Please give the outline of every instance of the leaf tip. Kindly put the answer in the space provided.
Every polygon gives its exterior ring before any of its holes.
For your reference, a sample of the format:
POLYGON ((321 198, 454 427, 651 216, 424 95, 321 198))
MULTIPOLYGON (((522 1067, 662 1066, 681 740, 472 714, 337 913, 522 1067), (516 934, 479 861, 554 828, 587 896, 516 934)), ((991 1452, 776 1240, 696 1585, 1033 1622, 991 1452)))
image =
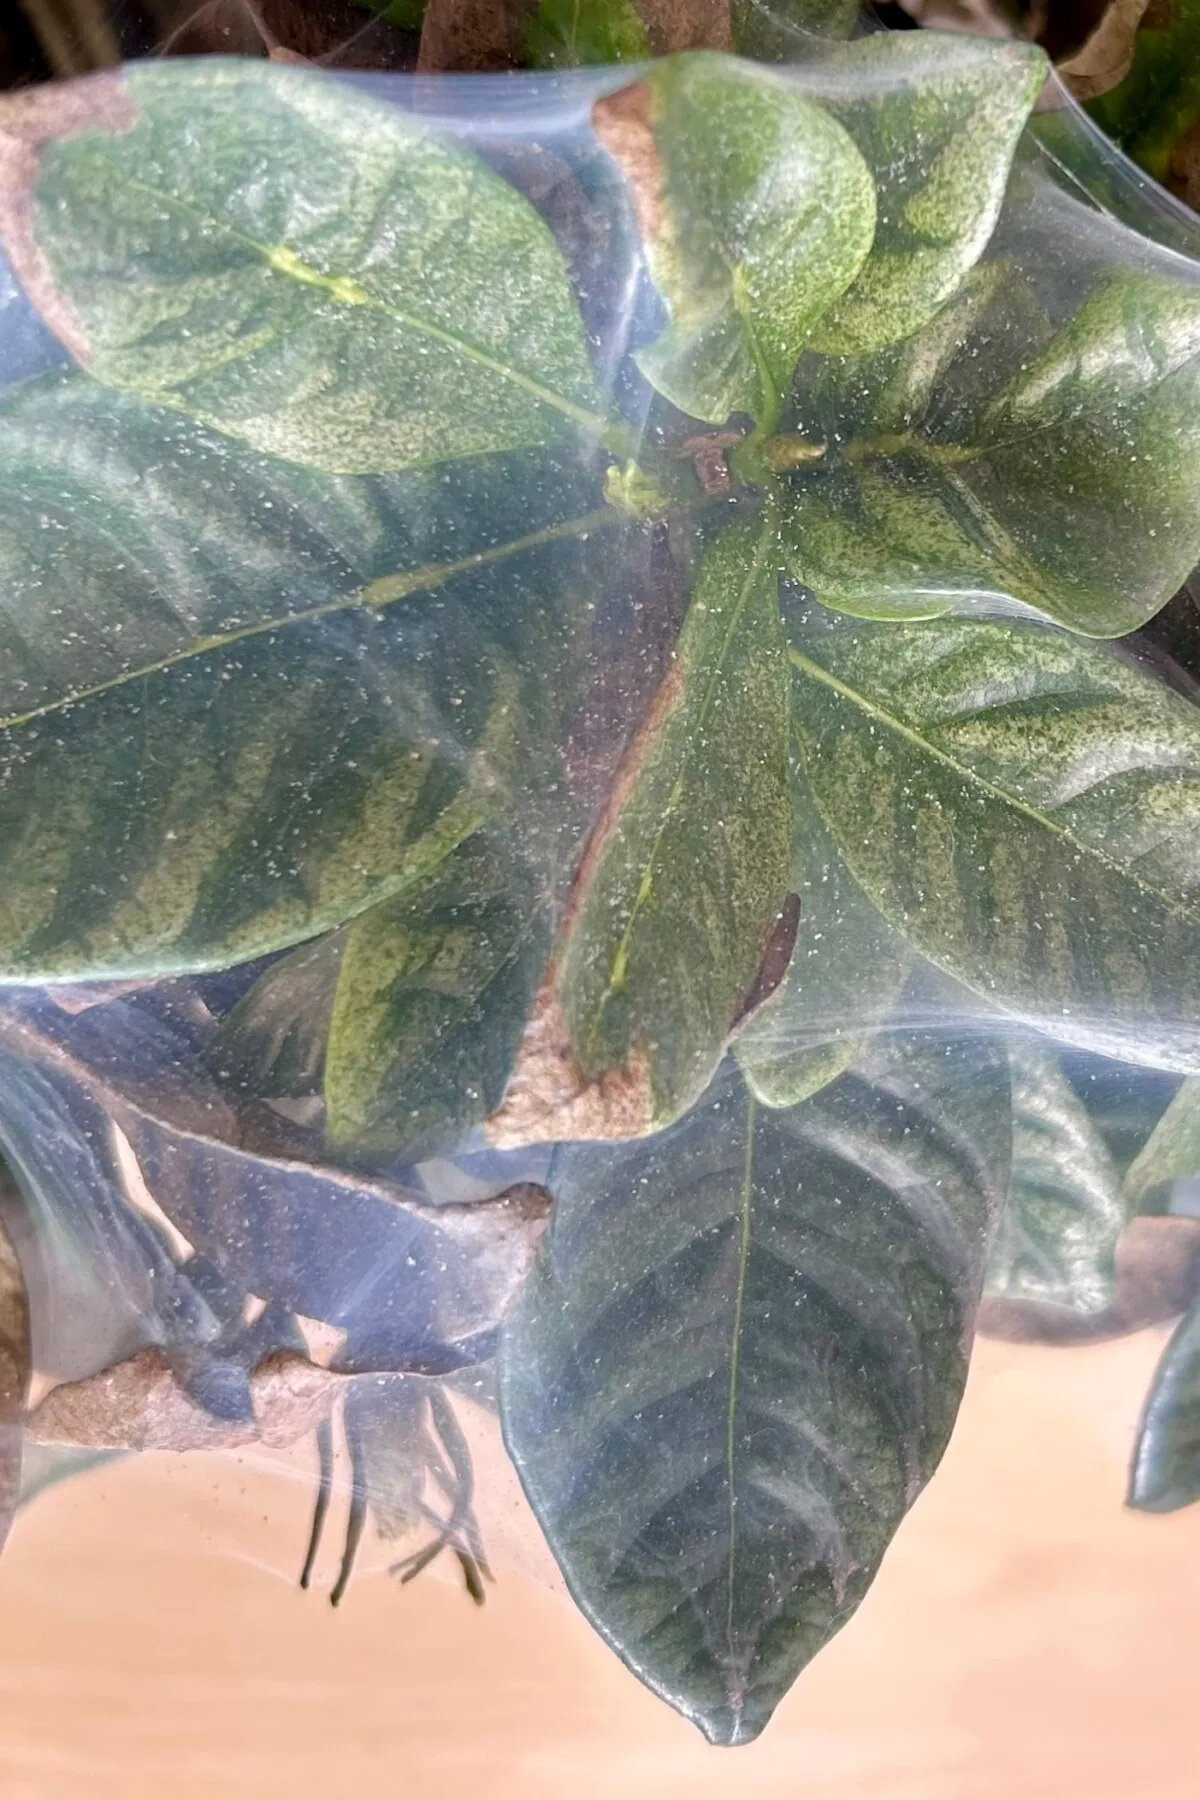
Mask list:
POLYGON ((580 1066, 555 986, 556 973, 553 967, 545 978, 522 1037, 515 1066, 500 1107, 484 1122, 484 1134, 491 1147, 504 1150, 541 1142, 632 1139, 644 1136, 656 1126, 648 1060, 635 1048, 626 1068, 607 1069, 589 1079, 580 1066))

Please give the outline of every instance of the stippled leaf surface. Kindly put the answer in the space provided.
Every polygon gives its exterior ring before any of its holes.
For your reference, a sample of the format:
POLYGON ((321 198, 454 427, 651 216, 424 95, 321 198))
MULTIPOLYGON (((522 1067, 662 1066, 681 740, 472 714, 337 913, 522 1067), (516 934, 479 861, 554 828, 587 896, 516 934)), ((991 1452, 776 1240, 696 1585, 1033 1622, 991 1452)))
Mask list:
POLYGON ((758 526, 733 526, 719 537, 702 561, 672 664, 624 761, 587 846, 503 1107, 488 1124, 494 1143, 636 1135, 669 1122, 698 1097, 712 1075, 753 981, 787 890, 791 825, 787 780, 789 685, 771 533, 758 526))
POLYGON ((814 348, 840 355, 874 350, 908 336, 930 320, 984 251, 999 215, 1017 139, 1050 68, 1042 51, 1024 42, 916 33, 879 33, 841 51, 824 67, 845 78, 850 91, 845 99, 831 96, 826 104, 852 136, 874 177, 878 194, 878 219, 870 255, 848 291, 835 301, 813 335, 814 348))
POLYGON ((869 250, 875 219, 874 189, 866 166, 844 129, 791 84, 763 69, 708 52, 668 58, 632 87, 597 103, 592 116, 599 136, 619 162, 632 188, 652 276, 670 312, 670 324, 638 357, 639 366, 656 388, 683 411, 718 424, 739 411, 760 420, 774 419, 816 320, 853 279, 869 250))
POLYGON ((347 927, 336 985, 324 1072, 327 1138, 336 1153, 355 1159, 388 1156, 414 1163, 451 1146, 500 1103, 549 945, 550 919, 530 865, 482 833, 447 858, 435 875, 399 899, 371 909, 347 927))
POLYGON ((1047 1304, 1082 1313, 1102 1314, 1114 1301, 1114 1250, 1126 1216, 1119 1176, 1101 1136, 1050 1048, 1030 1038, 1010 1042, 1013 1112, 1013 1150, 1010 1188, 988 1266, 986 1292, 999 1299, 1047 1304))
POLYGON ((6 867, 0 894, 0 971, 19 981, 142 975, 223 968, 313 937, 413 883, 520 793, 526 802, 545 769, 544 744, 566 702, 572 613, 586 594, 585 550, 552 543, 448 581, 385 611, 359 609, 256 633, 0 732, 0 840, 6 867))
POLYGON ((865 1037, 883 1021, 898 997, 911 964, 911 952, 854 882, 820 819, 801 766, 791 770, 793 817, 793 862, 791 888, 800 898, 800 920, 791 961, 777 992, 755 1012, 734 1043, 734 1054, 751 1093, 764 1105, 778 1107, 798 1104, 844 1072, 863 1050, 865 1037))
POLYGON ((1128 1503, 1139 1511, 1170 1512, 1200 1500, 1200 1306, 1183 1317, 1165 1348, 1146 1400, 1134 1448, 1129 1480, 1128 1503))
POLYGON ((10 135, 11 180, 26 189, 5 230, 9 252, 30 294, 73 352, 101 381, 171 405, 272 455, 338 472, 367 472, 528 445, 594 426, 594 384, 580 318, 554 238, 527 202, 467 149, 429 131, 416 118, 319 73, 275 63, 205 58, 144 63, 74 91, 71 105, 7 103, 0 124, 10 135))
POLYGON ((1175 1181, 1200 1175, 1200 1079, 1190 1078, 1183 1082, 1160 1117, 1126 1173, 1125 1190, 1128 1203, 1133 1210, 1141 1209, 1157 1192, 1175 1181))
POLYGON ((980 1034, 963 1041, 913 1035, 880 1042, 857 1069, 793 1110, 762 1110, 734 1083, 724 1085, 669 1133, 626 1148, 568 1147, 557 1153, 550 1179, 556 1202, 551 1231, 502 1341, 502 1409, 507 1445, 576 1601, 635 1673, 718 1744, 756 1737, 793 1679, 856 1609, 902 1516, 938 1463, 958 1408, 992 1220, 1007 1183, 1010 1142, 1007 1063, 980 1034))
POLYGON ((923 955, 988 999, 1067 1042, 1125 1059, 1187 1072, 1200 1069, 1200 882, 1196 824, 1200 802, 1200 713, 1145 672, 1112 652, 1043 626, 949 620, 903 625, 867 625, 813 608, 794 622, 795 726, 818 807, 854 878, 895 928, 923 955))
POLYGON ((555 528, 600 506, 598 487, 575 461, 540 452, 487 456, 389 476, 358 478, 323 475, 255 453, 171 410, 120 395, 73 373, 54 374, 18 387, 0 400, 0 723, 6 723, 216 648, 358 604, 396 603, 447 566, 501 551, 512 541, 555 528))
POLYGON ((825 602, 864 617, 933 617, 979 595, 1006 596, 1037 608, 1071 629, 1096 637, 1120 636, 1146 623, 1184 579, 1200 554, 1200 523, 1194 501, 1200 460, 1200 287, 1156 271, 1111 273, 1056 329, 1018 270, 1006 260, 983 267, 921 336, 876 357, 834 359, 818 368, 804 401, 806 430, 823 432, 834 446, 826 466, 798 478, 786 537, 789 568, 825 602))

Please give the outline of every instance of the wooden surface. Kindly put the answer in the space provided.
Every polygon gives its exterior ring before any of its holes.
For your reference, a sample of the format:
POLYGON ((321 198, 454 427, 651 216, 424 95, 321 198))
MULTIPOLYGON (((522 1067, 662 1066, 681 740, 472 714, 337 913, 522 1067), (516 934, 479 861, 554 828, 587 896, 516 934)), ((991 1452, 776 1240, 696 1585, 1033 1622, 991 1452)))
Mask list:
POLYGON ((45 1495, 19 1520, 0 1568, 0 1800, 292 1800, 718 1800, 1194 1800, 1200 1790, 1195 1691, 1200 1657, 1200 1508, 1170 1519, 1140 1518, 1121 1509, 1126 1448, 1162 1334, 1149 1333, 1111 1345, 1056 1351, 982 1343, 959 1428, 941 1473, 906 1525, 860 1614, 802 1679, 764 1738, 744 1751, 714 1751, 636 1685, 578 1616, 537 1579, 540 1553, 513 1489, 493 1479, 487 1525, 504 1576, 480 1614, 448 1580, 399 1589, 382 1571, 386 1548, 374 1546, 340 1613, 293 1588, 311 1501, 303 1465, 208 1456, 147 1456, 100 1470, 45 1495))

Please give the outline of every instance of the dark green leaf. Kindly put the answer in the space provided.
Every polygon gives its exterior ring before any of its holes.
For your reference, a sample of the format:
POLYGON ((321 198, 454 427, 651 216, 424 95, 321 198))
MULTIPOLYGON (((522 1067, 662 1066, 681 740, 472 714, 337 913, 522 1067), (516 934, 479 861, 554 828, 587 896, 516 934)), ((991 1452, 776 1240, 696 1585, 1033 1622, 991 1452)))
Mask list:
POLYGON ((825 602, 866 617, 930 617, 977 595, 1010 596, 1089 636, 1119 636, 1144 624, 1186 577, 1200 553, 1200 518, 1194 500, 1200 472, 1200 288, 1157 273, 1113 273, 1056 332, 1017 271, 1006 261, 983 269, 920 338, 876 358, 846 358, 818 368, 803 401, 807 424, 848 438, 824 468, 800 478, 785 536, 789 568, 825 602))
POLYGON ((1180 1077, 1170 1072, 1117 1062, 1066 1049, 1059 1054, 1059 1062, 1102 1137, 1122 1181, 1181 1084, 1180 1077))
POLYGON ((1126 1217, 1119 1178, 1102 1138, 1051 1051, 1034 1040, 1021 1040, 1010 1045, 1013 1100, 1013 1151, 1010 1189, 988 1267, 986 1292, 1002 1300, 1048 1304, 1080 1313, 1103 1314, 1114 1301, 1114 1253, 1126 1217))
POLYGON ((1170 1512, 1200 1500, 1200 1305, 1182 1318, 1162 1355, 1142 1416, 1131 1463, 1128 1503, 1136 1509, 1152 1512, 1170 1512))
POLYGON ((865 1037, 879 1025, 899 995, 911 962, 911 952, 855 884, 822 824, 801 768, 792 770, 793 848, 792 890, 800 896, 801 915, 792 959, 778 991, 754 1014, 735 1042, 734 1053, 753 1096, 767 1106, 784 1107, 799 1103, 844 1072, 861 1052, 865 1037))
POLYGON ((364 610, 257 634, 91 696, 55 714, 0 733, 0 838, 6 873, 0 892, 0 974, 9 979, 44 980, 223 968, 319 934, 412 884, 520 793, 525 804, 545 772, 545 741, 566 702, 564 641, 587 586, 577 549, 546 545, 493 569, 478 570, 381 614, 364 610))
POLYGON ((315 939, 273 963, 223 1019, 206 1050, 206 1062, 222 1082, 254 1098, 305 1098, 321 1094, 330 1021, 346 935, 346 928, 315 939))
POLYGON ((667 58, 638 84, 598 103, 592 113, 598 134, 622 167, 632 188, 653 277, 669 308, 672 322, 637 359, 651 383, 685 412, 719 424, 738 411, 764 421, 773 420, 816 320, 853 279, 869 250, 875 217, 874 190, 867 168, 844 129, 790 83, 768 72, 707 52, 667 58))
POLYGON ((500 1103, 549 946, 549 911, 536 890, 532 869, 481 836, 452 854, 436 874, 406 895, 362 914, 346 931, 325 1064, 326 1131, 334 1152, 355 1159, 390 1156, 414 1163, 451 1146, 500 1103))
POLYGON ((637 1675, 720 1744, 754 1738, 799 1671, 856 1609, 901 1518, 939 1462, 961 1397, 990 1226, 1007 1184, 1011 1132, 1005 1059, 978 1033, 963 1041, 911 1035, 872 1046, 861 1067, 794 1110, 767 1112, 727 1084, 668 1134, 631 1147, 569 1147, 558 1153, 550 1178, 557 1202, 547 1243, 502 1338, 502 1407, 507 1444, 577 1603, 637 1675))
POLYGON ((1200 7, 1195 0, 1169 0, 1168 4, 1145 8, 1132 43, 1132 63, 1122 80, 1105 93, 1092 83, 1089 111, 1106 133, 1157 179, 1185 192, 1192 205, 1200 194, 1188 150, 1194 144, 1196 123, 1200 120, 1200 7))
POLYGON ((1131 1210, 1141 1210, 1156 1191, 1178 1180, 1200 1175, 1200 1079, 1190 1078, 1183 1082, 1127 1171, 1125 1183, 1126 1198, 1131 1210))
POLYGON ((758 526, 734 526, 722 533, 701 564, 673 663, 617 775, 605 812, 592 832, 502 1110, 488 1123, 492 1141, 499 1145, 574 1137, 630 1137, 666 1124, 695 1100, 707 1085, 751 986, 786 892, 790 845, 790 810, 787 787, 788 679, 771 533, 758 526))
POLYGON ((914 625, 864 625, 813 608, 795 623, 795 725, 818 806, 854 878, 888 919, 923 955, 984 997, 1064 1040, 1126 1060, 1200 1073, 1200 712, 1137 667, 1106 650, 1041 626, 946 620, 914 625))
POLYGON ((601 506, 598 485, 577 463, 536 452, 491 456, 379 478, 330 477, 257 455, 177 414, 109 391, 78 375, 53 374, 13 390, 0 401, 0 724, 10 724, 80 695, 149 674, 185 657, 357 604, 389 604, 444 577, 447 566, 504 555, 511 541, 554 530, 601 506))
POLYGON ((813 38, 846 38, 852 35, 860 11, 859 0, 732 0, 730 9, 733 46, 738 53, 753 60, 769 62, 798 63, 813 53, 813 38))
POLYGON ((825 103, 853 137, 874 177, 878 193, 878 222, 870 255, 849 290, 836 300, 813 334, 813 347, 836 355, 873 350, 910 335, 933 317, 985 249, 999 214, 1018 137, 1050 68, 1042 50, 1015 40, 919 33, 880 33, 842 50, 820 70, 836 70, 851 89, 845 99, 830 96, 825 103))
POLYGON ((632 0, 538 0, 536 7, 522 22, 522 40, 526 58, 533 67, 566 68, 597 64, 613 64, 643 60, 650 56, 650 47, 643 21, 632 0))
POLYGON ((545 442, 575 429, 602 430, 581 319, 553 236, 526 201, 468 150, 425 129, 416 118, 317 72, 260 61, 206 59, 144 63, 45 103, 8 102, 0 111, 0 128, 9 133, 12 185, 5 242, 26 289, 64 342, 101 381, 175 406, 269 454, 339 472, 366 472, 545 442))

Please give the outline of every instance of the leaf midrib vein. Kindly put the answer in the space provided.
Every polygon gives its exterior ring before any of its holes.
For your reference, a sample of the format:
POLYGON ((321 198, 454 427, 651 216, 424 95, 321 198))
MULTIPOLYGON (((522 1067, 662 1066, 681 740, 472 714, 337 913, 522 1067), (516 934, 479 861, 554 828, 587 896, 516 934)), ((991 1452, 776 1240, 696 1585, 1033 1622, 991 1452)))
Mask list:
MULTIPOLYGON (((345 306, 364 305, 399 324, 424 335, 529 392, 531 396, 568 417, 594 435, 602 437, 609 431, 609 421, 560 395, 456 333, 380 298, 352 277, 331 277, 289 250, 306 273, 304 281, 326 291, 345 306), (340 281, 352 281, 362 297, 351 301, 337 292, 340 281)), ((177 194, 130 176, 128 184, 165 205, 188 215, 216 233, 238 242, 261 258, 274 272, 288 278, 275 259, 286 246, 270 247, 203 209, 189 203, 177 194)))
POLYGON ((919 732, 814 661, 789 646, 788 657, 794 667, 832 689, 888 729, 905 739, 924 755, 944 765, 960 779, 1031 822, 1126 881, 1173 914, 1199 924, 1200 917, 1187 902, 1160 890, 1032 805, 994 783, 922 736, 919 732))
POLYGON ((582 536, 620 521, 619 509, 607 506, 452 561, 425 565, 411 571, 385 576, 319 604, 191 640, 183 648, 157 660, 124 671, 104 681, 71 692, 23 712, 0 716, 0 731, 11 730, 170 669, 197 657, 222 650, 236 643, 314 621, 342 611, 381 608, 424 591, 435 589, 462 575, 540 546, 582 536))

